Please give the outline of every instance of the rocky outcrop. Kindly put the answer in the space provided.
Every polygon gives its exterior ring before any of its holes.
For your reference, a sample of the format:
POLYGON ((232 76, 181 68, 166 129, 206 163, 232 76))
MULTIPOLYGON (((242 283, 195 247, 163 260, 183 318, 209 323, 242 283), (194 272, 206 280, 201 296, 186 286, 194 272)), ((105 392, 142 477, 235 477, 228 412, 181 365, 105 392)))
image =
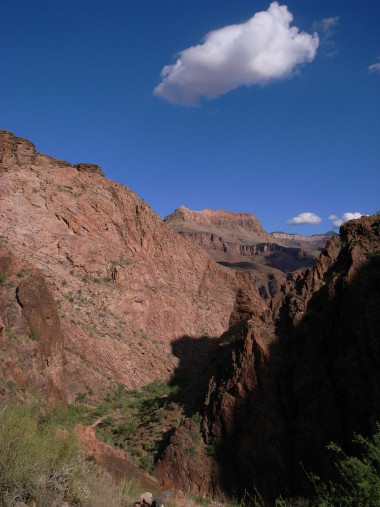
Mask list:
POLYGON ((288 246, 298 247, 311 248, 319 250, 323 250, 328 242, 336 233, 334 231, 330 231, 324 234, 315 234, 310 236, 306 236, 297 234, 293 234, 281 232, 272 232, 271 235, 275 240, 280 240, 284 244, 288 246))
POLYGON ((104 176, 104 174, 101 169, 100 166, 93 164, 83 163, 79 163, 81 164, 75 164, 74 167, 80 172, 86 172, 96 174, 103 176, 104 176))
POLYGON ((321 235, 315 238, 296 235, 286 235, 282 233, 269 234, 265 232, 256 216, 248 213, 236 213, 220 210, 215 211, 208 209, 200 211, 193 211, 181 205, 178 209, 163 219, 167 224, 187 239, 198 244, 208 252, 216 262, 233 269, 248 273, 251 280, 263 298, 269 301, 272 296, 277 293, 286 279, 286 275, 301 268, 312 267, 319 252, 326 244, 328 237, 321 235))
POLYGON ((176 224, 175 228, 185 232, 187 228, 192 231, 207 232, 214 232, 209 228, 215 228, 216 231, 224 230, 228 237, 234 237, 242 239, 248 239, 252 242, 256 239, 262 239, 269 236, 262 227, 257 217, 249 213, 233 213, 228 211, 220 210, 215 211, 210 209, 206 209, 199 211, 193 211, 182 205, 163 220, 172 226, 176 224))
POLYGON ((66 402, 66 396, 64 374, 64 366, 66 362, 64 351, 64 337, 61 329, 61 325, 56 304, 43 275, 37 272, 30 275, 18 285, 16 292, 16 297, 29 328, 31 338, 38 342, 38 356, 36 356, 35 361, 38 365, 39 370, 47 378, 47 389, 44 393, 44 398, 53 403, 57 401, 66 402))
POLYGON ((164 462, 159 463, 155 473, 160 478, 162 483, 168 485, 172 488, 179 489, 197 496, 217 497, 217 492, 214 488, 210 477, 215 471, 212 457, 210 451, 201 435, 199 420, 193 416, 193 420, 189 419, 183 421, 175 433, 171 440, 171 444, 167 449, 164 462))
MULTIPOLYGON (((91 387, 95 400, 105 396, 110 386, 121 383, 128 388, 138 387, 157 379, 168 379, 180 362, 172 353, 171 343, 183 337, 219 336, 228 328, 231 314, 236 312, 236 300, 239 289, 256 294, 246 278, 216 264, 202 248, 188 242, 164 224, 148 205, 129 189, 104 177, 99 167, 92 164, 71 164, 36 152, 32 143, 3 130, 0 134, 0 239, 17 263, 17 270, 11 281, 14 285, 3 290, 9 309, 20 281, 26 279, 17 292, 21 304, 25 296, 31 304, 35 300, 30 314, 16 303, 12 316, 4 307, 0 315, 6 326, 13 326, 17 319, 25 319, 25 336, 35 328, 39 339, 43 339, 42 329, 51 338, 60 336, 46 324, 58 321, 45 304, 51 305, 42 293, 51 295, 55 302, 63 338, 64 357, 54 339, 49 350, 45 348, 39 360, 55 365, 58 356, 64 361, 65 387, 69 402, 91 387), (28 271, 34 274, 31 280, 24 274, 28 271), (43 283, 49 291, 44 293, 43 283)), ((23 359, 15 359, 23 367, 23 359)))
POLYGON ((1 391, 4 396, 9 389, 9 394, 14 396, 16 389, 19 396, 23 397, 26 392, 30 395, 38 393, 49 403, 66 403, 66 397, 64 373, 65 356, 64 351, 64 339, 61 327, 56 304, 43 275, 39 270, 29 265, 24 261, 22 269, 19 263, 6 247, 0 244, 0 321, 0 355, 2 370, 3 385, 1 391))
MULTIPOLYGON (((289 496, 308 495, 311 485, 304 470, 332 479, 335 469, 325 447, 332 440, 351 453, 356 451, 351 446, 353 431, 368 435, 376 430, 376 421, 380 419, 380 312, 380 217, 374 216, 352 221, 342 226, 340 235, 333 238, 312 269, 288 282, 277 296, 266 314, 251 317, 246 324, 240 323, 223 335, 210 364, 210 380, 202 411, 203 421, 200 433, 203 445, 212 450, 213 462, 210 468, 213 472, 204 478, 198 490, 223 490, 228 495, 259 491, 269 506, 278 495, 289 496)), ((175 437, 157 471, 160 478, 168 474, 187 491, 194 486, 190 471, 174 472, 179 465, 171 448, 176 444, 177 457, 182 455, 175 437)))

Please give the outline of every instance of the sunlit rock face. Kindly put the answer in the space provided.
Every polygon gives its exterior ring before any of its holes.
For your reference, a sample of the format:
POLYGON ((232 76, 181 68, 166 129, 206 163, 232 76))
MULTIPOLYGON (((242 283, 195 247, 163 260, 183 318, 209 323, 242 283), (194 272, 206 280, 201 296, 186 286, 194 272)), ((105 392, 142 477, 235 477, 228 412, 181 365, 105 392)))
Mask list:
POLYGON ((325 247, 330 235, 305 236, 280 233, 267 233, 262 227, 257 217, 249 213, 234 213, 227 211, 206 209, 199 211, 191 210, 181 205, 178 209, 163 219, 167 224, 187 239, 199 245, 209 253, 215 261, 223 265, 246 273, 263 298, 268 301, 278 292, 290 273, 303 268, 312 266, 321 250, 325 247))
MULTIPOLYGON (((9 337, 12 330, 28 344, 28 350, 34 351, 36 347, 34 328, 46 329, 39 337, 47 348, 49 340, 52 353, 41 356, 42 375, 49 374, 72 402, 78 393, 92 391, 94 399, 103 397, 110 387, 120 383, 129 388, 137 387, 158 379, 168 379, 180 361, 172 352, 172 342, 182 337, 220 336, 228 327, 232 313, 236 312, 237 293, 241 289, 260 299, 245 277, 216 264, 201 247, 189 243, 172 230, 130 189, 106 178, 98 165, 81 163, 74 165, 37 152, 33 144, 2 129, 0 136, 0 238, 4 258, 12 257, 15 266, 8 274, 3 264, 4 283, 0 286, 3 303, 0 314, 4 325, 0 339, 5 342, 4 356, 8 357, 15 345, 9 337), (43 285, 56 306, 57 315, 49 318, 56 323, 57 332, 52 333, 44 320, 48 318, 47 299, 41 292, 43 285), (61 372, 51 373, 57 362, 61 362, 61 372), (36 306, 28 313, 27 309, 32 303, 36 306)), ((12 360, 23 369, 26 380, 38 389, 40 385, 23 353, 26 344, 12 360)), ((15 382, 10 372, 8 381, 15 382)))

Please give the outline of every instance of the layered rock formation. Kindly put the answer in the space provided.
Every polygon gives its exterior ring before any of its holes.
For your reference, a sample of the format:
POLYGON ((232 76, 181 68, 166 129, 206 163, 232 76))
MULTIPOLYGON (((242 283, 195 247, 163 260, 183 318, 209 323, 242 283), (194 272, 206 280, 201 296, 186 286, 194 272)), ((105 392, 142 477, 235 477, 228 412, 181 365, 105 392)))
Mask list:
POLYGON ((316 234, 309 236, 305 236, 297 234, 293 234, 281 232, 274 232, 270 233, 272 237, 276 240, 280 240, 284 244, 288 246, 298 247, 309 248, 320 250, 324 249, 329 239, 330 239, 337 234, 333 231, 330 231, 324 234, 316 234))
MULTIPOLYGON (((0 370, 3 384, 0 388, 2 396, 8 391, 21 400, 35 389, 50 403, 58 402, 66 403, 66 395, 64 377, 64 366, 66 361, 64 351, 64 340, 57 309, 57 305, 41 271, 32 266, 26 261, 19 262, 2 243, 0 243, 0 307, 1 323, 0 370)), ((6 241, 3 236, 1 241, 6 241)))
POLYGON ((312 266, 318 254, 326 244, 328 237, 323 235, 315 237, 306 237, 298 235, 286 235, 282 233, 269 234, 262 227, 256 216, 248 213, 233 213, 228 211, 207 209, 200 211, 193 211, 181 205, 178 209, 163 219, 167 224, 187 239, 200 245, 219 263, 228 267, 248 273, 251 280, 258 289, 263 298, 268 300, 280 290, 281 286, 286 280, 286 274, 301 268, 312 266))
POLYGON ((209 381, 202 409, 203 421, 198 429, 184 422, 175 435, 157 472, 160 477, 167 476, 185 490, 217 495, 220 490, 228 494, 259 491, 269 505, 277 496, 307 495, 311 486, 304 470, 332 479, 335 470, 325 447, 332 440, 351 452, 350 444, 354 431, 367 435, 373 433, 380 418, 380 216, 374 216, 352 221, 342 226, 340 236, 333 237, 313 268, 295 276, 274 299, 268 312, 260 317, 255 316, 225 333, 208 367, 209 381), (182 459, 187 452, 182 444, 181 435, 187 428, 194 450, 190 458, 182 459), (186 470, 179 470, 179 462, 187 464, 186 470), (207 472, 201 463, 209 463, 207 472))
MULTIPOLYGON (((110 385, 121 383, 128 388, 138 387, 154 380, 168 378, 179 363, 172 353, 171 342, 182 337, 218 336, 228 328, 232 312, 236 316, 236 302, 239 289, 254 293, 246 279, 218 265, 197 245, 191 244, 167 227, 151 209, 129 189, 105 178, 99 166, 91 164, 71 164, 36 152, 32 143, 3 130, 0 134, 0 232, 4 258, 12 258, 17 268, 9 275, 5 260, 2 265, 2 303, 0 316, 3 322, 2 341, 7 340, 6 349, 10 350, 11 335, 25 341, 32 335, 28 349, 34 350, 36 341, 39 345, 40 377, 59 363, 61 370, 51 375, 58 390, 66 392, 70 402, 79 394, 91 390, 95 397, 104 395, 110 385)), ((40 388, 36 375, 23 357, 11 359, 18 365, 31 385, 40 388)), ((16 381, 11 374, 3 390, 16 381)))

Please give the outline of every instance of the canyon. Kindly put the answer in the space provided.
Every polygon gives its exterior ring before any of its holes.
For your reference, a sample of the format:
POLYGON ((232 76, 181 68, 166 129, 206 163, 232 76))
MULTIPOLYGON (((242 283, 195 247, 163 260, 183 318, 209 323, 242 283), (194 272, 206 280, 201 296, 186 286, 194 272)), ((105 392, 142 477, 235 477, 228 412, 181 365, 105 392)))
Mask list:
POLYGON ((172 213, 164 218, 164 222, 187 239, 199 245, 207 251, 217 263, 246 273, 263 298, 268 301, 280 290, 281 286, 287 279, 287 275, 299 269, 312 266, 318 256, 334 233, 306 236, 278 232, 268 233, 263 229, 257 217, 249 213, 234 213, 227 211, 206 209, 199 211, 193 211, 182 205, 172 213))
MULTIPOLYGON (((154 473, 160 487, 221 500, 259 491, 267 506, 279 497, 309 496, 311 485, 304 470, 333 478, 335 470, 324 448, 332 439, 350 452, 353 432, 371 435, 380 419, 380 313, 380 216, 364 217, 342 225, 339 236, 324 235, 308 238, 264 231, 255 215, 208 210, 194 212, 182 206, 163 221, 130 189, 106 178, 98 165, 85 163, 71 164, 37 152, 33 143, 0 129, 0 399, 5 402, 42 399, 51 406, 75 406, 87 411, 116 392, 135 392, 158 381, 177 381, 181 388, 175 400, 183 406, 177 422, 166 434, 160 452, 154 458, 154 473)), ((94 448, 102 448, 91 429, 81 428, 94 448)), ((125 439, 117 457, 127 462, 128 444, 125 439)), ((155 402, 158 407, 168 395, 159 394, 155 402)), ((104 454, 110 460, 109 448, 104 454)))

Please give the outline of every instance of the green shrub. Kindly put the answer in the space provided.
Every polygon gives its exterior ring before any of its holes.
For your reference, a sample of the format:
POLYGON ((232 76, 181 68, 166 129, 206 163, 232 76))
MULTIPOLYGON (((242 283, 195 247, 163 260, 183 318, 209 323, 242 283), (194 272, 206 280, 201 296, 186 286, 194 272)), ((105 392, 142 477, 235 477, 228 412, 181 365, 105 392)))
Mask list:
POLYGON ((29 334, 30 339, 34 341, 39 341, 39 336, 37 332, 33 329, 32 328, 29 334))
POLYGON ((79 403, 83 403, 85 401, 87 393, 83 392, 80 392, 76 395, 75 402, 79 403))
POLYGON ((186 450, 186 454, 190 456, 194 456, 196 454, 196 450, 195 446, 189 446, 186 450))
POLYGON ((200 505, 208 505, 211 503, 210 499, 202 497, 203 496, 193 494, 189 494, 189 497, 195 504, 200 505))
POLYGON ((108 416, 102 420, 98 425, 100 427, 108 426, 112 426, 115 420, 114 419, 112 416, 108 416))
POLYGON ((94 465, 86 460, 73 433, 59 431, 53 424, 54 414, 43 415, 39 407, 25 405, 5 406, 0 407, 0 506, 11 506, 18 502, 25 502, 29 505, 45 506, 60 505, 67 501, 70 505, 98 507, 109 505, 119 507, 131 504, 141 493, 139 481, 132 478, 117 485, 108 473, 97 471, 94 465))
POLYGON ((139 461, 141 468, 142 468, 149 473, 153 473, 154 468, 152 459, 149 455, 145 455, 141 457, 139 461))
POLYGON ((58 434, 55 428, 47 422, 41 422, 40 412, 36 407, 24 405, 3 407, 0 411, 0 497, 6 504, 11 504, 18 499, 34 498, 41 487, 41 476, 48 482, 48 478, 54 481, 59 481, 59 476, 63 476, 79 457, 79 449, 76 439, 71 435, 58 434))
POLYGON ((16 385, 15 384, 12 380, 9 380, 7 383, 7 385, 8 389, 12 391, 15 390, 16 385))
POLYGON ((216 449, 214 444, 209 444, 206 451, 209 456, 215 456, 216 454, 216 449))
POLYGON ((193 414, 192 415, 190 418, 191 421, 194 422, 201 422, 203 418, 202 419, 202 415, 198 412, 197 412, 193 414))
POLYGON ((329 449, 336 453, 339 458, 335 465, 339 473, 340 480, 337 484, 330 481, 327 485, 319 477, 313 474, 308 475, 309 479, 313 482, 317 496, 316 500, 318 505, 364 506, 380 506, 380 426, 378 423, 378 430, 370 440, 360 435, 355 435, 353 442, 357 443, 362 447, 363 451, 360 457, 352 456, 347 456, 339 446, 333 443, 328 446, 329 449))
POLYGON ((136 421, 129 421, 124 423, 120 423, 117 427, 119 434, 124 436, 124 437, 129 435, 135 431, 138 426, 138 422, 136 421))

